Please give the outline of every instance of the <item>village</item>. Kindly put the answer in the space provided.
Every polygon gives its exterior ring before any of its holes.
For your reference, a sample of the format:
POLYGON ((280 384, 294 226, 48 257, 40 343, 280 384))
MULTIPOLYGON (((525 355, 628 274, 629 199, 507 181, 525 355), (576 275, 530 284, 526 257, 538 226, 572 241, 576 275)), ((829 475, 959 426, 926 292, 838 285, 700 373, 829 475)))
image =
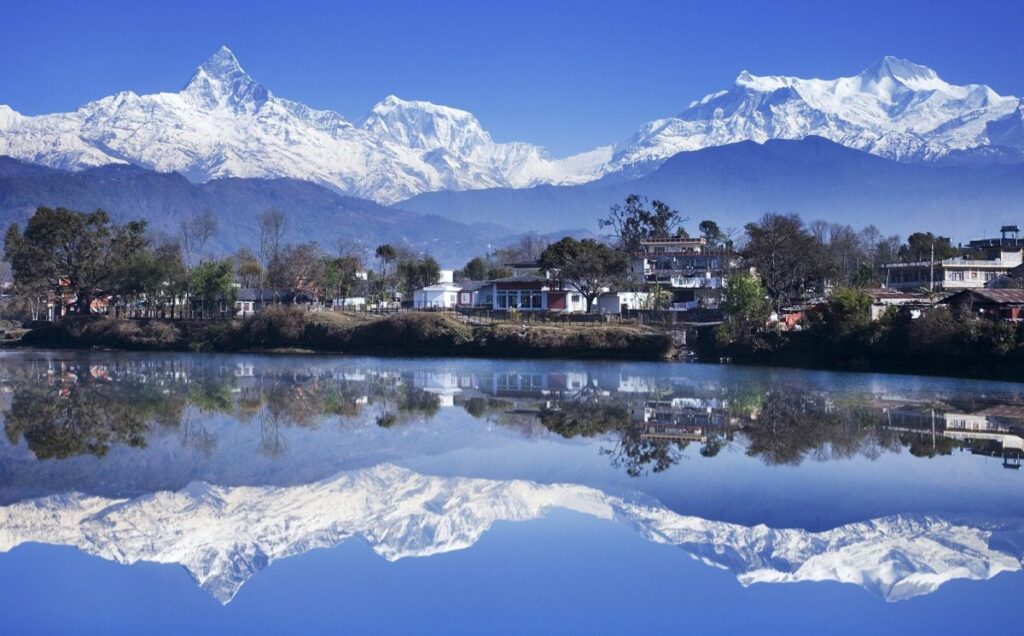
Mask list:
POLYGON ((555 243, 527 233, 517 244, 492 249, 457 269, 443 269, 433 257, 388 244, 361 250, 349 246, 334 256, 316 243, 284 243, 286 216, 275 210, 260 215, 260 248, 219 257, 206 246, 219 230, 210 215, 183 223, 181 234, 157 244, 146 235, 144 224, 113 225, 103 212, 88 214, 40 208, 22 237, 16 225, 7 235, 6 254, 13 276, 5 282, 0 316, 9 320, 48 321, 85 314, 122 318, 203 319, 247 318, 275 305, 301 310, 388 313, 403 311, 447 311, 469 320, 558 321, 635 320, 642 323, 719 324, 741 313, 743 330, 801 330, 825 318, 834 293, 854 291, 873 321, 899 313, 913 319, 942 306, 959 315, 1019 322, 1024 315, 1024 244, 1017 225, 1003 225, 999 237, 976 239, 955 247, 948 238, 918 232, 904 242, 870 227, 863 230, 817 221, 808 225, 793 215, 767 214, 742 232, 721 229, 711 220, 700 222, 700 236, 690 236, 678 211, 633 195, 600 223, 608 231, 604 239, 566 237, 555 243), (90 262, 87 252, 63 254, 55 238, 28 239, 36 222, 57 237, 96 224, 90 250, 108 253, 104 263, 90 262))

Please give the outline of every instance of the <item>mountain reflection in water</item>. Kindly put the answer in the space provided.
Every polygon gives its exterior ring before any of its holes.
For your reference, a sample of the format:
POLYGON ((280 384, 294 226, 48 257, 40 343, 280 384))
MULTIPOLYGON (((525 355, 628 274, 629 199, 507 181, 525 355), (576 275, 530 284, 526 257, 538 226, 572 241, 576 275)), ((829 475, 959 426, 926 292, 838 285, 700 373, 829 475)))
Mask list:
POLYGON ((149 562, 182 564, 203 589, 225 604, 268 563, 359 537, 388 560, 468 549, 497 521, 528 521, 560 509, 625 524, 651 542, 674 545, 705 564, 732 571, 742 584, 832 580, 857 585, 891 602, 931 593, 950 580, 984 580, 1021 569, 1024 516, 1018 481, 1024 438, 1024 387, 1016 384, 668 364, 375 359, 371 358, 25 352, 0 354, 0 406, 6 443, 0 442, 0 553, 27 543, 66 545, 117 563, 149 562))
POLYGON ((823 532, 745 526, 680 515, 655 504, 623 500, 586 486, 425 476, 396 466, 387 465, 338 475, 318 483, 292 487, 217 487, 197 482, 178 492, 161 492, 134 499, 111 499, 73 494, 48 497, 0 508, 0 553, 27 542, 74 546, 85 552, 125 564, 145 561, 182 564, 202 588, 223 603, 229 602, 247 580, 272 561, 335 545, 358 535, 384 558, 424 557, 471 547, 495 521, 527 521, 557 508, 629 524, 650 541, 676 545, 708 565, 733 570, 742 584, 829 581, 856 584, 893 602, 932 592, 954 579, 988 579, 997 574, 1021 570, 1019 546, 1024 545, 1024 524, 956 522, 933 516, 902 515, 851 524, 823 532))

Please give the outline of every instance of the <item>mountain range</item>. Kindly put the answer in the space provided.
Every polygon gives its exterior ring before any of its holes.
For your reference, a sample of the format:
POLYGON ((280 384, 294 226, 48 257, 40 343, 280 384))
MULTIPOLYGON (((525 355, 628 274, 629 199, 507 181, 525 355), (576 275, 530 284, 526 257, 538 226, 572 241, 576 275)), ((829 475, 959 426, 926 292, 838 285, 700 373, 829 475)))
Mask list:
POLYGON ((125 91, 86 104, 73 112, 27 116, 0 105, 0 154, 71 171, 113 163, 131 164, 160 172, 178 172, 197 184, 221 178, 297 178, 323 185, 343 194, 391 204, 425 192, 582 184, 611 175, 633 177, 648 174, 677 153, 741 142, 821 136, 848 147, 899 161, 1014 161, 1024 159, 1024 107, 1020 98, 1000 95, 985 85, 954 85, 943 81, 933 69, 888 56, 854 76, 828 80, 740 74, 730 88, 700 98, 676 115, 645 123, 630 139, 565 158, 553 158, 540 147, 522 142, 496 143, 472 113, 450 107, 387 96, 355 123, 332 111, 317 109, 277 96, 247 74, 229 49, 223 47, 201 65, 181 91, 144 95, 125 91))
POLYGON ((632 501, 580 485, 428 476, 388 464, 339 474, 318 482, 292 486, 216 486, 196 481, 179 491, 160 491, 135 498, 115 499, 72 493, 45 497, 0 507, 0 553, 27 542, 74 546, 83 552, 126 565, 141 561, 182 564, 202 588, 223 603, 229 602, 252 576, 276 560, 339 544, 352 537, 360 537, 378 554, 390 561, 408 557, 423 557, 469 548, 497 521, 528 521, 557 508, 630 525, 649 541, 676 546, 708 565, 733 571, 742 585, 826 580, 858 585, 892 602, 930 593, 948 581, 959 579, 985 580, 1000 573, 1020 571, 1024 529, 1013 523, 956 522, 932 516, 900 515, 849 524, 821 532, 740 525, 681 515, 653 502, 632 501))

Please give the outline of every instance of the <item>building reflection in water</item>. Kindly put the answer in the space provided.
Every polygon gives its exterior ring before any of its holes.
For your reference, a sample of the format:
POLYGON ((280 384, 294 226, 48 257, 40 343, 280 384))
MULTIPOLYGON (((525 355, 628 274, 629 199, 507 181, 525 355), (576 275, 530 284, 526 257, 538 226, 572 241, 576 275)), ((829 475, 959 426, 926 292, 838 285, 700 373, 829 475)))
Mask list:
POLYGON ((798 464, 808 458, 823 460, 905 451, 924 458, 961 452, 998 460, 1005 468, 1018 470, 1024 453, 1024 400, 1017 396, 994 401, 965 400, 962 396, 933 395, 926 399, 874 391, 846 392, 752 381, 730 382, 689 378, 682 367, 679 376, 650 376, 608 368, 555 370, 528 364, 497 372, 439 364, 440 371, 390 364, 386 360, 360 365, 350 361, 248 360, 227 363, 193 362, 185 357, 41 358, 9 361, 0 371, 5 436, 11 444, 25 443, 39 459, 105 454, 114 445, 143 446, 154 427, 179 429, 183 443, 201 449, 212 449, 218 441, 205 427, 205 414, 216 413, 259 426, 259 452, 273 457, 286 451, 283 427, 317 427, 328 421, 354 426, 400 427, 426 423, 448 408, 532 435, 540 433, 567 437, 600 437, 612 462, 633 475, 669 469, 691 445, 705 458, 730 448, 770 464, 798 464))

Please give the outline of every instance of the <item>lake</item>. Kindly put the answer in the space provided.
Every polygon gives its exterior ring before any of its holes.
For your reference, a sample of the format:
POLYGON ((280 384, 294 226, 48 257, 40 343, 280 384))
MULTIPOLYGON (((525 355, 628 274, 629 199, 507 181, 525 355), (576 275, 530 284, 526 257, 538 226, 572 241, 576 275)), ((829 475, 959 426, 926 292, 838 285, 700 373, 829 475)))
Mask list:
POLYGON ((631 633, 649 630, 702 633, 1017 633, 1024 550, 1024 383, 668 363, 366 358, 355 357, 39 352, 0 353, 0 592, 3 633, 490 633, 631 633))

